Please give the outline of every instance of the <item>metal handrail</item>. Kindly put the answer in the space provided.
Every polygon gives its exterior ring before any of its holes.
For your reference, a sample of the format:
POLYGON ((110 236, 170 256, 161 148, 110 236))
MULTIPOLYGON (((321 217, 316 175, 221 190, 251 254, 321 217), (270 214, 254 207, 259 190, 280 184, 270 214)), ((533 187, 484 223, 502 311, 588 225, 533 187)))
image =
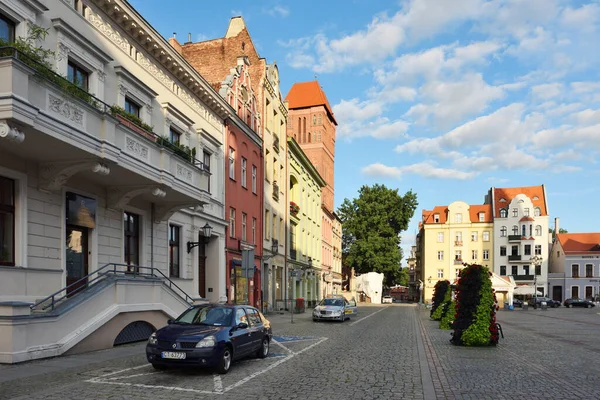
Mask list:
POLYGON ((41 311, 48 309, 54 310, 57 303, 67 297, 89 288, 91 283, 98 281, 110 274, 127 276, 130 275, 134 277, 139 276, 148 277, 152 277, 166 280, 170 289, 174 291, 173 287, 179 290, 178 295, 184 299, 188 303, 193 303, 193 298, 189 295, 159 269, 155 267, 136 266, 132 265, 115 263, 108 263, 94 271, 30 306, 33 311, 36 308, 51 299, 50 304, 41 307, 41 311), (118 270, 117 267, 125 267, 125 270, 118 270), (140 272, 140 270, 148 270, 151 272, 140 272), (96 275, 91 280, 92 275, 96 275))

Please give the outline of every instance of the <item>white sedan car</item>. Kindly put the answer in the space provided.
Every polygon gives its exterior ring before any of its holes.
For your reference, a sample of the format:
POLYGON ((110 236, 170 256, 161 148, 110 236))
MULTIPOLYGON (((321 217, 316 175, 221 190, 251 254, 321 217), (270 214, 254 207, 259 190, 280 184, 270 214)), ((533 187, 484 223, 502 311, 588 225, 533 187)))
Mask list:
POLYGON ((382 301, 382 303, 391 303, 389 304, 393 303, 393 298, 390 296, 383 296, 382 301))

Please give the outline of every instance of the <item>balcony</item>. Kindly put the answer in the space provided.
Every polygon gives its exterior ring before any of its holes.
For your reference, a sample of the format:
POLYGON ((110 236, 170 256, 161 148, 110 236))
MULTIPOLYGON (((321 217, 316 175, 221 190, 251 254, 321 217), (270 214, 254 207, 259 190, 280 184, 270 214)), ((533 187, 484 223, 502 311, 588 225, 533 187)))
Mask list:
POLYGON ((521 261, 521 255, 509 255, 508 258, 509 261, 521 261))
POLYGON ((277 135, 273 134, 273 148, 275 152, 279 153, 280 151, 280 147, 279 138, 277 135))
POLYGON ((454 265, 459 265, 463 264, 463 260, 461 259, 455 259, 454 261, 454 265))
POLYGON ((290 215, 297 218, 300 210, 300 208, 295 202, 291 201, 290 204, 290 215))
POLYGON ((460 241, 458 240, 454 242, 455 246, 461 246, 463 245, 463 241, 461 239, 460 241))
POLYGON ((511 242, 520 242, 522 238, 522 236, 520 235, 508 235, 508 241, 511 242))
POLYGON ((517 281, 533 281, 534 279, 534 275, 512 275, 514 280, 517 281))
POLYGON ((272 198, 276 201, 279 201, 279 187, 276 181, 274 181, 273 184, 272 198))

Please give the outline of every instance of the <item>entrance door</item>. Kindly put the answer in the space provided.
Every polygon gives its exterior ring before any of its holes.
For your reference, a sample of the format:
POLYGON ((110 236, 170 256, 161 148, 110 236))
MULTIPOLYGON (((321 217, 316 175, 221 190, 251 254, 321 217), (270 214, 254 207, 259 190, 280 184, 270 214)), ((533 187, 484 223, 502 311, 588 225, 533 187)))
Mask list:
POLYGON ((562 287, 560 286, 553 286, 553 291, 552 296, 553 300, 561 302, 563 301, 562 287))
POLYGON ((203 236, 200 234, 198 239, 200 243, 198 247, 198 285, 199 285, 198 289, 200 297, 205 298, 206 296, 206 244, 203 236))
POLYGON ((68 286, 76 282, 78 283, 67 290, 67 295, 71 295, 80 290, 82 286, 86 286, 87 280, 79 282, 79 280, 88 274, 88 228, 67 225, 66 232, 66 263, 67 275, 66 282, 68 286))

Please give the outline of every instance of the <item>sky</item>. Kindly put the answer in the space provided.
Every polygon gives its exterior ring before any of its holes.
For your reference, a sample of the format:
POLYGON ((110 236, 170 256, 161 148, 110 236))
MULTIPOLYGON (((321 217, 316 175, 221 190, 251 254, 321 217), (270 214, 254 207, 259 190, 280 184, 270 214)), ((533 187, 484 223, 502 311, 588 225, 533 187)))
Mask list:
POLYGON ((417 194, 419 205, 407 231, 401 236, 405 255, 415 238, 422 210, 459 200, 481 205, 489 188, 545 185, 550 218, 560 217, 560 227, 572 232, 600 232, 600 216, 594 211, 600 199, 600 49, 600 0, 411 0, 247 1, 208 2, 192 0, 171 0, 166 8, 164 0, 129 0, 132 5, 167 39, 175 32, 182 43, 191 32, 193 42, 223 37, 231 17, 242 15, 261 57, 278 64, 283 97, 294 83, 318 79, 338 119, 335 161, 335 206, 357 197, 363 185, 383 184, 404 194, 410 189, 417 194))

